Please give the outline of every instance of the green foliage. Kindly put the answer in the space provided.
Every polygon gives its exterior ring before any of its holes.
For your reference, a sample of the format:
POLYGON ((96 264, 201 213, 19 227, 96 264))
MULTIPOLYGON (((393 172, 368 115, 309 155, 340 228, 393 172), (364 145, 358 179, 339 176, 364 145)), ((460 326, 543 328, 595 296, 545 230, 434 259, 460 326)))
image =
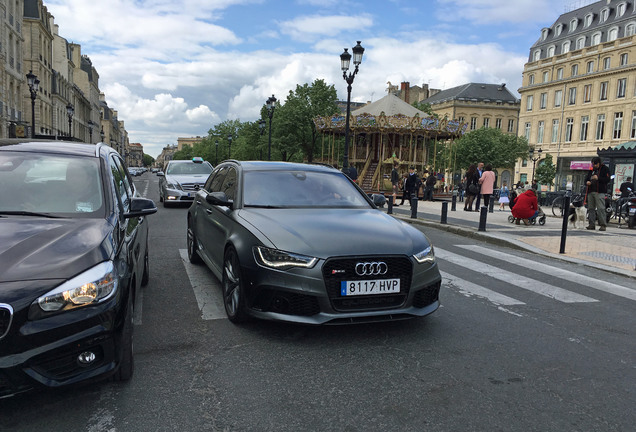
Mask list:
POLYGON ((147 154, 144 153, 143 156, 143 166, 145 166, 147 167, 152 165, 155 161, 155 159, 151 156, 147 154))
POLYGON ((431 104, 422 102, 420 102, 416 101, 412 103, 412 106, 426 113, 430 116, 437 118, 439 118, 439 115, 433 111, 431 104))
POLYGON ((539 162, 535 172, 535 177, 538 183, 539 184, 552 186, 554 184, 554 180, 556 173, 556 167, 553 163, 553 159, 551 154, 546 154, 546 158, 539 162))
POLYGON ((457 168, 466 168, 471 164, 481 162, 492 164, 493 168, 513 168, 518 159, 523 158, 527 158, 529 147, 527 140, 523 137, 517 137, 513 135, 507 134, 496 128, 483 128, 469 132, 462 136, 456 143, 452 154, 456 154, 457 168))

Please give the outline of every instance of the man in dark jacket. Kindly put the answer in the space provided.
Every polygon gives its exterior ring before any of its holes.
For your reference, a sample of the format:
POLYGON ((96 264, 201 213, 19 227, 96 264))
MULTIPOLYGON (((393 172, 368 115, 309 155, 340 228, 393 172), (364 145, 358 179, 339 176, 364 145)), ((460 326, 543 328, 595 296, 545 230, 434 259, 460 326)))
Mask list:
POLYGON ((405 183, 405 192, 406 196, 409 200, 418 198, 418 192, 421 185, 421 181, 415 171, 415 167, 411 166, 409 169, 409 175, 405 183))
POLYGON ((600 226, 599 231, 605 231, 607 222, 606 218, 605 201, 605 195, 607 191, 607 186, 611 179, 609 168, 602 163, 600 157, 594 157, 591 161, 592 165, 592 169, 587 175, 585 180, 587 187, 587 195, 589 222, 587 230, 595 230, 595 223, 597 219, 600 226))

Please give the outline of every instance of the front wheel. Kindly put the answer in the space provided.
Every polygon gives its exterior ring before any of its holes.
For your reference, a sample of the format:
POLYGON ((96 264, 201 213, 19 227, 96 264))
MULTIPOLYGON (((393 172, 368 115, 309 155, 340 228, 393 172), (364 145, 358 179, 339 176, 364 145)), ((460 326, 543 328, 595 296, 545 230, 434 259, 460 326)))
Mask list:
POLYGON ((187 237, 187 252, 189 261, 193 264, 201 264, 202 260, 197 251, 198 247, 198 242, 195 233, 188 222, 187 237))
POLYGON ((514 223, 515 219, 515 217, 511 215, 509 215, 508 218, 508 222, 513 223, 514 223))
POLYGON ((225 254, 222 279, 222 285, 224 305, 228 319, 235 324, 241 323, 247 320, 247 315, 245 311, 245 303, 243 283, 241 275, 241 270, 237 252, 234 248, 230 247, 225 254))
POLYGON ((564 201, 562 197, 559 197, 555 198, 552 204, 552 212, 554 216, 561 217, 563 216, 563 205, 564 201))
POLYGON ((119 367, 114 376, 115 381, 128 381, 132 378, 134 371, 133 340, 133 310, 132 291, 129 295, 128 303, 122 335, 120 343, 121 359, 119 367))
POLYGON ((629 217, 628 226, 630 228, 634 228, 636 225, 636 215, 632 215, 629 217))

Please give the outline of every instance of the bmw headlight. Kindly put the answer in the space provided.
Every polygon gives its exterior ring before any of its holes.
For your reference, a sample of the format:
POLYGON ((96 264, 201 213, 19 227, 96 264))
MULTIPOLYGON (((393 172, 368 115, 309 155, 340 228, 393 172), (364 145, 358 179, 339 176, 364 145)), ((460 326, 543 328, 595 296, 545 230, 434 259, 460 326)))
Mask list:
POLYGON ((302 255, 269 248, 259 246, 253 248, 253 251, 256 262, 263 267, 273 268, 281 270, 285 270, 292 267, 297 267, 310 268, 314 266, 318 260, 317 258, 302 255))
POLYGON ((420 263, 424 263, 427 262, 432 263, 435 261, 434 250, 432 245, 430 245, 430 246, 426 248, 418 253, 413 255, 416 260, 420 263))
POLYGON ((45 312, 52 312, 71 309, 99 302, 109 297, 116 291, 118 284, 118 279, 112 262, 108 261, 100 264, 69 280, 59 286, 46 294, 38 298, 35 303, 45 312))

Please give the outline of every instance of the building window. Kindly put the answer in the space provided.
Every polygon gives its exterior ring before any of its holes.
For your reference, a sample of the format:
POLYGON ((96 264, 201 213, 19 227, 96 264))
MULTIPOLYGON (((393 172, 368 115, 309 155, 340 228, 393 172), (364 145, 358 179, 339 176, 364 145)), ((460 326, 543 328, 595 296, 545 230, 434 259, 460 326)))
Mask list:
POLYGON ((576 48, 574 49, 578 50, 584 48, 585 44, 586 37, 581 37, 576 40, 576 48))
POLYGON ((507 132, 511 133, 514 132, 514 119, 509 119, 508 121, 508 125, 507 132))
POLYGON ((541 50, 536 50, 533 55, 533 61, 537 61, 540 60, 541 50))
POLYGON ((589 120, 589 116, 583 116, 582 115, 581 120, 580 141, 586 141, 587 139, 589 120))
POLYGON ((626 53, 624 53, 620 55, 620 66, 626 66, 628 63, 628 54, 626 53))
POLYGON ((540 109, 546 109, 547 105, 547 93, 541 93, 540 98, 540 109))
POLYGON ((589 13, 591 14, 586 15, 584 21, 584 27, 588 27, 592 24, 593 18, 593 14, 589 13))
POLYGON ((556 143, 558 141, 559 125, 559 120, 557 119, 553 119, 552 126, 552 143, 556 143))
POLYGON ((461 116, 458 117, 458 122, 461 124, 463 124, 465 120, 465 117, 461 116))
POLYGON ((611 28, 608 33, 608 41, 613 41, 617 39, 618 35, 618 28, 616 27, 612 28, 611 28))
POLYGON ((632 111, 631 129, 630 134, 630 138, 636 138, 636 111, 632 111))
POLYGON ((549 81, 549 71, 544 71, 542 75, 543 79, 544 84, 545 83, 549 81))
POLYGON ((557 79, 563 79, 563 68, 558 68, 557 71, 557 79))
POLYGON ((587 62, 586 71, 588 73, 593 73, 594 69, 594 61, 589 61, 587 62))
POLYGON ((625 37, 631 36, 635 34, 636 32, 636 24, 632 23, 629 23, 625 28, 625 37))
POLYGON ((486 116, 483 120, 483 126, 484 128, 488 128, 489 126, 489 120, 491 120, 487 117, 486 116))
POLYGON ((609 8, 604 8, 600 13, 600 22, 602 23, 606 21, 608 19, 609 15, 609 8))
POLYGON ((570 50, 570 41, 565 41, 562 45, 562 54, 568 53, 570 50))
POLYGON ((574 120, 573 118, 567 118, 566 121, 565 140, 565 142, 571 142, 572 140, 572 134, 573 130, 574 120))
POLYGON ((569 28, 569 32, 571 32, 575 31, 577 27, 578 21, 577 19, 572 19, 570 22, 569 28))
POLYGON ((532 124, 528 122, 526 123, 525 124, 525 128, 524 135, 526 139, 527 140, 529 141, 530 139, 531 125, 532 124))
POLYGON ((578 75, 578 64, 573 64, 571 68, 571 76, 574 77, 578 75))
POLYGON ((602 140, 604 135, 605 118, 605 114, 599 114, 597 117, 596 138, 596 140, 602 140))
POLYGON ((619 139, 621 138, 621 134, 623 118, 623 113, 621 112, 616 112, 615 115, 614 119, 613 132, 613 139, 619 139))
POLYGON ((620 17, 623 15, 624 15, 626 9, 626 5, 625 3, 621 3, 617 5, 616 13, 616 17, 620 17))
POLYGON ((592 102, 591 101, 591 96, 592 88, 592 84, 588 84, 584 86, 584 98, 583 102, 586 103, 592 102))
POLYGON ((496 129, 497 129, 501 130, 502 128, 502 120, 501 118, 497 118, 495 124, 496 129))
POLYGON ((529 95, 528 97, 527 95, 527 111, 532 111, 533 105, 533 95, 529 95))
POLYGON ((551 57, 555 55, 555 47, 556 46, 552 45, 547 49, 547 57, 551 57))
POLYGON ((528 78, 528 83, 529 85, 533 85, 534 83, 534 74, 530 74, 528 78))
POLYGON ((597 45, 601 43, 601 35, 603 35, 599 32, 592 34, 591 44, 592 46, 597 45))
POLYGON ((562 103, 562 90, 556 90, 555 93, 555 107, 560 107, 562 103))
POLYGON ((601 82, 600 87, 600 92, 599 99, 602 100, 607 100, 608 88, 608 83, 607 81, 605 82, 601 82))
POLYGON ((562 32, 563 26, 562 24, 558 24, 555 29, 555 37, 560 36, 560 35, 562 32))
POLYGON ((606 70, 610 69, 611 65, 611 58, 609 57, 607 57, 603 59, 603 69, 606 70))
POLYGON ((477 117, 471 117, 470 131, 471 130, 475 130, 476 128, 477 121, 477 117))
POLYGON ((548 35, 549 29, 545 28, 542 31, 542 40, 545 40, 546 39, 548 35))
POLYGON ((626 78, 621 78, 623 79, 618 79, 617 84, 617 98, 624 98, 626 93, 626 78))
POLYGON ((539 121, 538 124, 538 130, 537 143, 539 144, 543 143, 544 136, 544 132, 545 122, 543 121, 539 121))
POLYGON ((569 89, 568 104, 570 105, 574 105, 576 102, 576 87, 573 87, 569 89))

